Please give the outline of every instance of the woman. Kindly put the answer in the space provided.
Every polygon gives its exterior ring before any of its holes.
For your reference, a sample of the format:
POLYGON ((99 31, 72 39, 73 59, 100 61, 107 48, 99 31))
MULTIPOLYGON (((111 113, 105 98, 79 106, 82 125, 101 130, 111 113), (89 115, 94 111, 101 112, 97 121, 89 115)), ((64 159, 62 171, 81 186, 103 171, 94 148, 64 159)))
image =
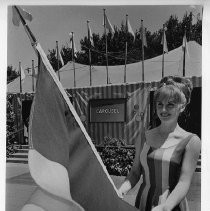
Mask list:
POLYGON ((189 210, 186 198, 197 163, 199 157, 201 146, 200 140, 198 136, 186 131, 179 126, 178 121, 178 117, 184 110, 186 106, 190 101, 192 86, 191 82, 185 78, 168 76, 162 79, 159 86, 154 95, 154 102, 156 106, 156 112, 161 124, 157 127, 145 132, 144 140, 138 139, 135 144, 136 152, 134 162, 131 171, 119 189, 119 192, 122 196, 127 193, 130 189, 134 187, 139 180, 141 175, 143 176, 143 180, 136 198, 135 206, 142 211, 185 211, 189 210))

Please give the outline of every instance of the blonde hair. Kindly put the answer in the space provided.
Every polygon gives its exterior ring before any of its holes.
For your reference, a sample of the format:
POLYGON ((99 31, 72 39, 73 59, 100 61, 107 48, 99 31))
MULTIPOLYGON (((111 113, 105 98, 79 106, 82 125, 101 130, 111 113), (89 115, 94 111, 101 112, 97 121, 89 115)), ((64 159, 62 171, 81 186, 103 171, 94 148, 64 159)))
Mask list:
POLYGON ((154 99, 155 104, 158 101, 162 101, 166 99, 168 100, 171 99, 174 103, 179 104, 184 104, 186 105, 190 103, 191 94, 192 90, 192 84, 190 80, 186 78, 177 76, 166 76, 168 77, 164 77, 160 82, 160 85, 156 91, 155 90, 154 99))

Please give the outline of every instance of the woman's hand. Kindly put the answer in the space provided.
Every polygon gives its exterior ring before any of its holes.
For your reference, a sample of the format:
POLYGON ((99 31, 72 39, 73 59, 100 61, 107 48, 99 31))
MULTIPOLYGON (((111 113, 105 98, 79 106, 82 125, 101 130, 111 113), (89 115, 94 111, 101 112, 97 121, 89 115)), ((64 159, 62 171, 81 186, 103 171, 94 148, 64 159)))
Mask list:
POLYGON ((127 180, 125 181, 124 182, 118 190, 118 196, 121 198, 123 198, 131 188, 131 185, 129 181, 127 180))
POLYGON ((152 209, 151 211, 171 211, 171 209, 167 206, 163 204, 161 204, 153 208, 152 209))

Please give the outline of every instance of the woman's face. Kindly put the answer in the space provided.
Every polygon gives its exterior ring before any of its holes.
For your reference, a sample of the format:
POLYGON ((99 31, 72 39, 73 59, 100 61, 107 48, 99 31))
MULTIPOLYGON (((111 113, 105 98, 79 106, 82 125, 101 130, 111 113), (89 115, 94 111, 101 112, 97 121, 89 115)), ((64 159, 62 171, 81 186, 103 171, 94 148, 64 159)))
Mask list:
POLYGON ((177 121, 179 115, 181 111, 181 104, 178 104, 173 101, 173 99, 165 99, 161 101, 159 101, 157 100, 156 104, 156 108, 157 114, 161 122, 166 122, 171 121, 169 122, 176 121, 177 121))

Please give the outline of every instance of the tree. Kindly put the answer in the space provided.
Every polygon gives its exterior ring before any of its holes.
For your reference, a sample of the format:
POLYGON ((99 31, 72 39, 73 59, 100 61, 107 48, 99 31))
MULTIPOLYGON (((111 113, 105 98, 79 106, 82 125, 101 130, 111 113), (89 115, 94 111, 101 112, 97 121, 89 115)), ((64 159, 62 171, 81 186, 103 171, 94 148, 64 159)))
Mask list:
POLYGON ((12 65, 8 65, 10 66, 7 66, 7 83, 9 83, 19 76, 19 75, 16 71, 16 70, 15 68, 14 70, 12 65))
MULTIPOLYGON (((125 42, 127 37, 128 48, 127 49, 127 64, 143 60, 142 59, 142 54, 140 34, 140 28, 136 30, 135 35, 135 39, 134 41, 132 35, 128 34, 126 37, 126 30, 125 23, 122 21, 120 28, 114 27, 114 34, 107 32, 108 61, 108 65, 123 65, 125 62, 125 42)), ((181 21, 179 21, 176 15, 171 15, 168 20, 164 23, 166 27, 166 31, 165 31, 167 40, 168 50, 172 50, 182 45, 183 37, 186 29, 187 41, 194 40, 201 45, 202 41, 202 21, 198 13, 196 24, 192 24, 192 20, 193 16, 192 12, 188 13, 186 12, 181 21)), ((105 38, 104 34, 101 35, 93 33, 93 37, 94 47, 90 45, 89 41, 87 36, 80 40, 81 47, 81 51, 77 53, 77 58, 74 60, 79 63, 89 65, 89 47, 91 51, 91 65, 106 65, 105 38)), ((162 54, 162 47, 161 43, 162 35, 162 28, 152 34, 149 30, 146 30, 147 48, 144 48, 144 59, 148 59, 162 54)), ((71 48, 67 46, 63 46, 63 54, 62 54, 64 62, 65 63, 72 60, 71 52, 71 48)), ((48 57, 53 67, 57 70, 57 60, 55 54, 55 50, 49 50, 50 55, 49 53, 48 57)))

